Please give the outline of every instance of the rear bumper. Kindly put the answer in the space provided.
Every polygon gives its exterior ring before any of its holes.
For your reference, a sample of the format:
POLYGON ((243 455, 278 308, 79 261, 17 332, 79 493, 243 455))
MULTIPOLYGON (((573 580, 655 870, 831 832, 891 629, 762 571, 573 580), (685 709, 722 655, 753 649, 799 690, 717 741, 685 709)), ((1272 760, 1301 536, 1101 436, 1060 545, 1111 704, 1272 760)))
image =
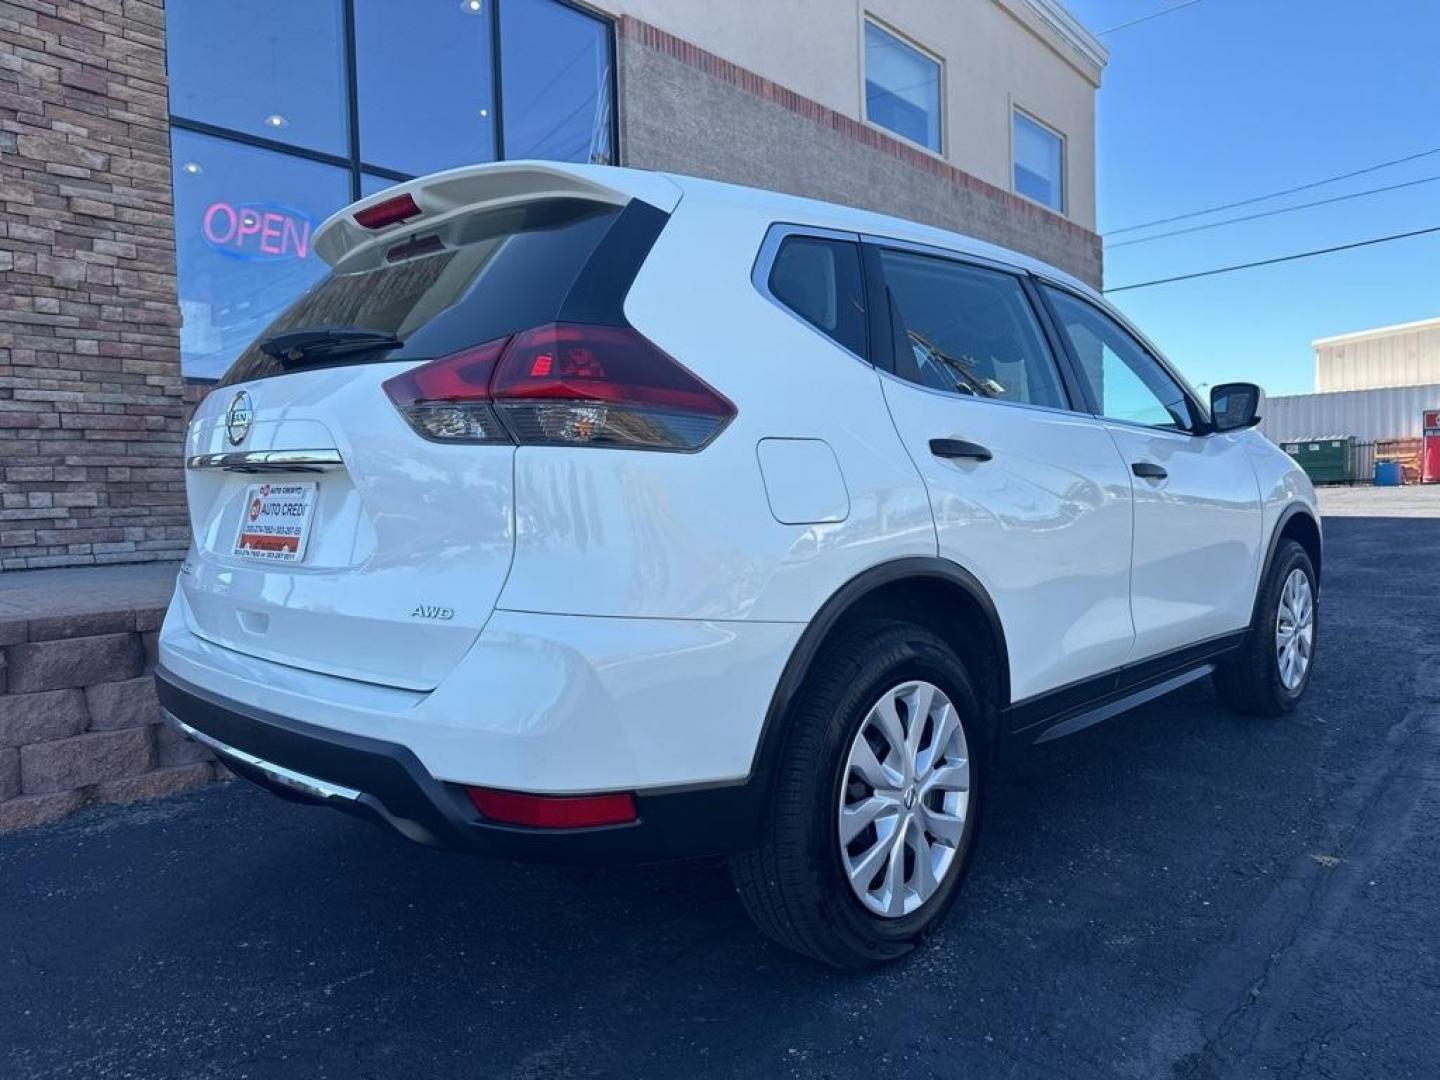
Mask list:
POLYGON ((763 805, 763 793, 755 782, 636 793, 638 821, 621 825, 579 829, 536 829, 497 824, 483 819, 471 804, 462 786, 435 779, 409 749, 397 743, 322 727, 280 716, 216 695, 161 667, 155 675, 162 708, 183 733, 207 744, 236 774, 290 800, 333 807, 388 826, 414 842, 447 849, 490 852, 515 857, 588 862, 641 861, 723 854, 740 850, 752 841, 763 805))

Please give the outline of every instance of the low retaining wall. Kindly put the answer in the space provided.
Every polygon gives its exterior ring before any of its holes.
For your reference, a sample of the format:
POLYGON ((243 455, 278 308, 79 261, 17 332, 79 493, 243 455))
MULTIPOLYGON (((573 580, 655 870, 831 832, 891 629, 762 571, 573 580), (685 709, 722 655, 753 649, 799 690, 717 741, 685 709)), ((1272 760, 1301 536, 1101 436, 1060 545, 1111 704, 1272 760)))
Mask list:
POLYGON ((215 780, 217 767, 206 749, 184 739, 163 724, 151 674, 163 607, 144 608, 25 619, 0 619, 0 823, 0 833, 56 820, 92 803, 126 803, 190 790, 215 780))

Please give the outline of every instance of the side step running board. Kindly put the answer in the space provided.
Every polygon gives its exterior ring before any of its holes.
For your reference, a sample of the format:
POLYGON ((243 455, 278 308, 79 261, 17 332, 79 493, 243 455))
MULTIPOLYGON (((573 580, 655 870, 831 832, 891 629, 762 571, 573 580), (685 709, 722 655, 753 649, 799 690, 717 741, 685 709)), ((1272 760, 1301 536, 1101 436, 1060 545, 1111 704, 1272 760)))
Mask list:
POLYGON ((1106 702, 1078 713, 1047 729, 1033 741, 1036 745, 1069 735, 1146 703, 1212 673, 1215 667, 1214 663, 1204 663, 1194 668, 1153 684, 1139 688, 1115 700, 1106 702))

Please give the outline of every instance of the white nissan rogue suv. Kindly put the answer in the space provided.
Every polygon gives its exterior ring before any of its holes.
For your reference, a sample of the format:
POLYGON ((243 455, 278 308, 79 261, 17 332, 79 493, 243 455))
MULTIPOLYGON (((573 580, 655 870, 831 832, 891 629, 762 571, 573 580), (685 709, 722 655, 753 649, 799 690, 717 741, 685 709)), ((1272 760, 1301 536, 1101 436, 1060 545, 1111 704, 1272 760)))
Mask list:
POLYGON ((1307 686, 1315 642, 1321 536, 1312 487, 1290 459, 1253 429, 1264 399, 1250 383, 1215 387, 1206 406, 1145 339, 1087 286, 1037 261, 962 236, 875 214, 701 180, 613 168, 516 162, 445 171, 368 197, 323 223, 313 245, 332 270, 246 350, 193 416, 185 452, 193 541, 160 637, 159 695, 170 719, 241 775, 289 798, 350 809, 428 845, 563 858, 618 859, 729 854, 740 899, 762 929, 781 943, 837 967, 855 968, 902 956, 938 923, 960 887, 994 768, 1025 747, 1068 734, 1209 674, 1224 702, 1258 716, 1290 711, 1307 686))

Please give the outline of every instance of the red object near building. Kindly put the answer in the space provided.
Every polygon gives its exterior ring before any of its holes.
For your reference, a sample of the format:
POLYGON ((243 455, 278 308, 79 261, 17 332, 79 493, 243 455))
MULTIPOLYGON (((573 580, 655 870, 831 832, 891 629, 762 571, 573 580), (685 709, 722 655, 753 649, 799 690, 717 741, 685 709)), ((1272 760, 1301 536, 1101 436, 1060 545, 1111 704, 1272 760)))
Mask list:
POLYGON ((1426 410, 1423 415, 1423 433, 1421 459, 1421 481, 1427 483, 1440 481, 1440 410, 1426 410))

